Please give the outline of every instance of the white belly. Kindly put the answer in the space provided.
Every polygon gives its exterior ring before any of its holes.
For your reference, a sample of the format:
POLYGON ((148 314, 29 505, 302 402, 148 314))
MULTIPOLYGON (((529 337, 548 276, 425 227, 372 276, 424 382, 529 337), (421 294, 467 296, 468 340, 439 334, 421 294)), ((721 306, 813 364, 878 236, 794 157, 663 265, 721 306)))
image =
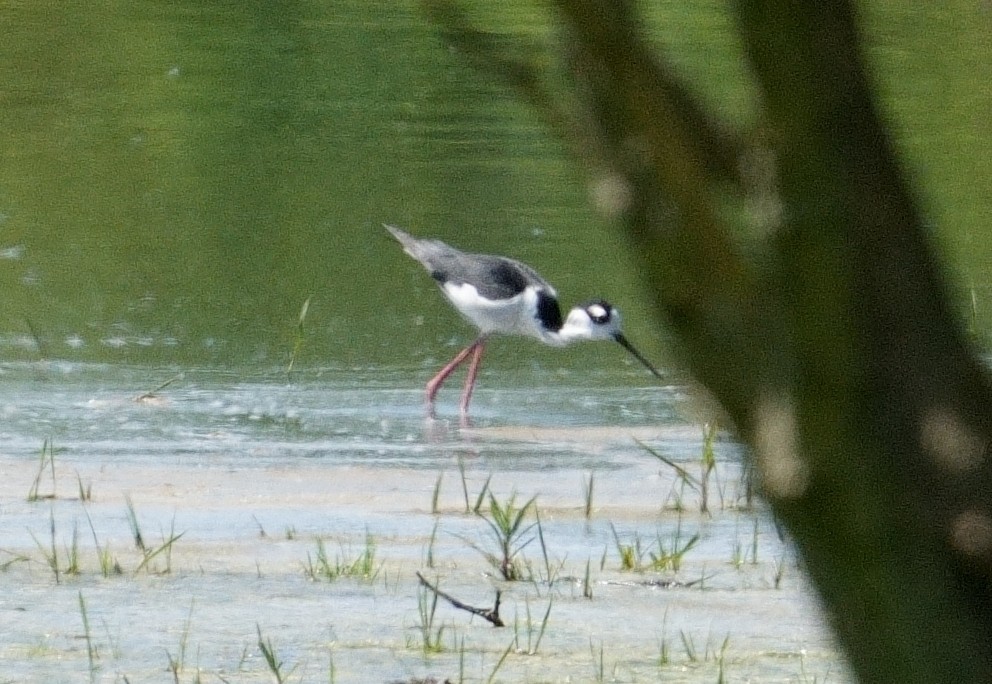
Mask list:
POLYGON ((519 335, 545 339, 546 333, 536 319, 537 294, 529 288, 509 299, 490 300, 480 297, 476 288, 469 284, 454 285, 446 282, 441 288, 457 310, 479 329, 482 334, 500 334, 519 335))

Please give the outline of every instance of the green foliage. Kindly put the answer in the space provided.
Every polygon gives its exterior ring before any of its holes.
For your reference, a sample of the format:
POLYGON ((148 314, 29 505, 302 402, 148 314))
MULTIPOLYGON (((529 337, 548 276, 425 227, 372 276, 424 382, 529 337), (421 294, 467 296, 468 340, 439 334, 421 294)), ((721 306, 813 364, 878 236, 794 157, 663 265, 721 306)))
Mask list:
POLYGON ((442 639, 445 628, 443 624, 435 627, 436 612, 439 598, 437 592, 432 592, 421 584, 417 589, 418 611, 418 631, 420 635, 420 646, 425 655, 443 652, 444 648, 442 639))
POLYGON ((54 499, 56 496, 55 492, 56 482, 55 471, 54 448, 53 441, 49 438, 45 438, 39 455, 39 467, 35 478, 28 492, 27 499, 30 503, 43 499, 54 499), (40 494, 40 485, 47 465, 50 469, 52 484, 52 490, 51 494, 44 495, 40 494))
POLYGON ((89 677, 91 684, 95 683, 97 679, 98 666, 97 662, 99 657, 97 650, 92 638, 86 604, 81 590, 78 594, 79 607, 82 621, 87 651, 89 677))
POLYGON ((284 671, 285 663, 278 656, 272 644, 271 639, 264 638, 261 631, 260 626, 256 623, 256 628, 258 637, 257 641, 257 645, 270 672, 274 677, 277 684, 285 684, 288 677, 297 669, 295 665, 287 671, 284 671))
POLYGON ((525 524, 528 514, 535 506, 536 497, 532 497, 522 506, 516 506, 516 495, 512 494, 503 504, 490 491, 488 514, 478 513, 489 526, 498 551, 494 553, 480 550, 486 558, 505 580, 515 581, 527 578, 530 574, 525 564, 520 558, 520 553, 535 537, 525 537, 538 523, 525 524))
POLYGON ((304 570, 307 577, 312 580, 321 579, 331 581, 346 577, 371 582, 377 578, 383 564, 376 560, 376 544, 374 536, 366 530, 364 545, 359 553, 352 557, 347 557, 343 551, 332 559, 328 554, 323 540, 319 538, 316 541, 317 546, 314 559, 308 552, 304 570))

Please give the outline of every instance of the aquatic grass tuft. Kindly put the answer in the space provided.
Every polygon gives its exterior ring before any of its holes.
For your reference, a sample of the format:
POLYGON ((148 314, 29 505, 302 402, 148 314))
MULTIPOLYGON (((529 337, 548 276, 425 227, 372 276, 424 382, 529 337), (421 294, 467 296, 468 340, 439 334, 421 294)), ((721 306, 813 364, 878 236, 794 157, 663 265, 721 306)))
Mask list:
POLYGON ((56 541, 56 527, 54 513, 54 506, 50 510, 49 530, 50 534, 49 548, 47 549, 37 538, 32 531, 28 530, 30 535, 41 552, 47 564, 53 573, 56 584, 61 584, 61 572, 58 555, 56 541))
POLYGON ((776 562, 776 569, 773 581, 774 581, 774 589, 780 589, 782 581, 784 577, 786 565, 786 553, 784 550, 776 562))
POLYGON ((812 675, 806 670, 805 656, 803 652, 800 652, 799 660, 800 664, 800 672, 796 680, 801 684, 826 684, 830 674, 829 668, 821 680, 817 675, 812 675))
POLYGON ((79 607, 84 630, 84 638, 86 643, 89 668, 89 681, 94 684, 97 680, 97 674, 98 668, 97 661, 99 657, 97 650, 92 638, 86 605, 82 592, 78 591, 78 597, 79 607))
POLYGON ((620 563, 620 569, 623 571, 632 571, 639 570, 642 566, 643 551, 641 547, 640 536, 635 533, 634 543, 624 543, 621 539, 614 525, 610 522, 610 527, 615 543, 615 547, 619 557, 620 563))
POLYGON ((439 527, 438 522, 435 520, 431 533, 426 550, 425 557, 425 566, 433 570, 435 567, 434 547, 436 543, 438 527, 439 527))
POLYGON ((710 423, 703 426, 703 443, 700 460, 701 475, 699 479, 700 487, 700 513, 709 513, 709 502, 710 478, 716 476, 716 461, 714 445, 717 429, 715 424, 710 423))
POLYGON ((716 660, 718 667, 718 673, 717 684, 726 684, 726 672, 725 674, 726 653, 730 640, 729 632, 725 637, 723 641, 718 654, 716 654, 716 660))
POLYGON ((530 602, 525 597, 525 614, 526 648, 520 645, 520 631, 517 618, 514 619, 514 641, 516 652, 528 655, 536 655, 541 641, 546 630, 549 620, 554 601, 553 597, 549 597, 548 604, 542 619, 540 625, 536 625, 532 618, 530 607, 530 602))
POLYGON ((502 667, 510 653, 511 653, 514 647, 514 641, 511 641, 507 648, 503 652, 501 656, 490 673, 487 679, 487 684, 491 684, 496 681, 496 675, 502 667))
POLYGON ((593 593, 590 575, 590 566, 591 562, 588 558, 587 560, 584 577, 582 582, 583 592, 583 597, 590 600, 593 598, 593 593))
POLYGON ((439 473, 432 492, 431 505, 431 511, 432 515, 437 515, 439 512, 439 500, 442 482, 443 480, 443 472, 439 473))
POLYGON ((184 536, 185 532, 175 533, 175 518, 173 518, 171 524, 170 530, 168 535, 162 534, 163 539, 161 544, 154 548, 142 548, 143 558, 135 570, 135 574, 139 573, 143 568, 150 567, 150 562, 157 557, 161 555, 165 560, 165 564, 164 568, 154 570, 159 574, 170 574, 173 566, 171 565, 173 545, 184 536))
POLYGON ((83 510, 85 515, 91 532, 102 576, 106 578, 113 574, 118 575, 122 574, 122 569, 117 559, 112 556, 109 545, 101 545, 94 525, 88 509, 84 503, 83 510))
POLYGON ((753 510, 755 506, 756 492, 756 474, 755 465, 752 459, 744 459, 741 468, 739 480, 737 486, 737 499, 735 503, 735 507, 741 510, 753 510))
POLYGON ((529 499, 523 506, 517 507, 514 493, 502 504, 490 491, 488 515, 478 513, 489 527, 497 544, 497 553, 486 552, 472 543, 473 547, 480 551, 506 581, 516 581, 526 578, 526 567, 519 557, 522 551, 535 537, 523 538, 538 522, 525 525, 527 515, 535 506, 536 496, 529 499))
POLYGON ((332 648, 328 648, 328 679, 327 677, 328 684, 334 684, 336 680, 336 670, 334 660, 334 653, 332 648))
POLYGON ((465 508, 465 513, 471 512, 469 500, 469 495, 465 464, 463 456, 459 453, 457 460, 457 464, 464 498, 465 508))
POLYGON ((142 552, 146 551, 145 543, 137 517, 134 505, 129 495, 125 495, 126 513, 128 521, 135 547, 142 552))
POLYGON ((591 520, 593 509, 593 500, 595 476, 594 472, 590 471, 588 477, 583 479, 584 515, 586 520, 591 520))
POLYGON ((699 533, 683 540, 682 519, 680 515, 676 528, 667 542, 659 535, 655 536, 656 550, 645 546, 640 535, 635 531, 632 543, 624 542, 614 526, 610 525, 620 562, 620 570, 625 571, 643 572, 648 570, 657 571, 669 570, 676 572, 680 571, 684 557, 700 540, 699 533))
MULTIPOLYGON (((726 656, 730 641, 730 634, 726 634, 721 642, 714 642, 712 634, 708 634, 701 655, 691 634, 683 630, 679 630, 679 638, 685 659, 688 663, 713 662, 717 663, 717 682, 726 682, 726 656)), ((672 661, 670 650, 667 640, 667 632, 668 612, 666 609, 662 624, 662 637, 658 662, 659 667, 669 665, 672 661)))
POLYGON ((680 637, 686 657, 689 661, 694 663, 698 661, 699 659, 697 651, 691 635, 682 630, 679 631, 680 637))
POLYGON ((590 636, 590 650, 592 655, 594 671, 594 681, 600 684, 606 681, 605 673, 604 650, 604 646, 602 640, 600 640, 598 654, 590 636))
POLYGON ((287 375, 292 372, 301 352, 306 338, 305 331, 305 323, 311 299, 309 296, 302 304, 299 314, 295 333, 294 342, 289 361, 286 370, 287 375))
POLYGON ((77 470, 76 475, 78 490, 79 500, 84 503, 92 500, 92 483, 88 483, 84 484, 80 475, 77 470))
POLYGON ((477 496, 474 504, 471 509, 472 514, 479 515, 488 493, 492 496, 489 488, 493 474, 490 474, 485 481, 477 496))
POLYGON ((31 559, 27 556, 14 553, 5 549, 0 549, 0 551, 12 557, 0 562, 0 572, 7 572, 14 564, 22 562, 29 562, 31 559))
POLYGON ((376 566, 376 543, 373 536, 366 530, 365 539, 365 544, 363 549, 356 560, 349 566, 349 575, 372 581, 377 577, 382 566, 381 562, 376 566))
POLYGON ((745 563, 749 563, 754 566, 758 565, 759 529, 759 522, 757 517, 752 518, 752 528, 750 544, 746 550, 740 535, 739 530, 735 530, 735 538, 731 552, 731 563, 736 569, 740 570, 745 563), (750 553, 750 560, 748 557, 748 550, 750 553))
POLYGON ((759 522, 757 516, 753 520, 753 526, 751 550, 751 565, 758 565, 759 531, 759 522))
POLYGON ((667 665, 670 663, 670 651, 668 641, 667 629, 669 613, 669 610, 666 606, 662 619, 661 636, 659 646, 659 652, 658 663, 659 667, 667 665))
POLYGON ((698 533, 683 541, 683 520, 680 514, 667 546, 659 534, 657 539, 658 553, 648 552, 651 559, 650 568, 657 571, 668 570, 675 572, 680 571, 684 556, 701 540, 698 533))
POLYGON ((44 360, 52 357, 49 346, 31 319, 25 316, 23 320, 35 349, 38 353, 39 357, 44 360))
POLYGON ((284 662, 279 659, 270 639, 265 639, 262 634, 260 627, 256 622, 256 628, 258 636, 257 645, 265 661, 267 666, 274 677, 277 684, 284 684, 289 676, 296 670, 295 664, 288 672, 284 672, 284 662))
POLYGON ((45 438, 39 456, 39 468, 30 488, 27 497, 27 501, 34 502, 43 499, 56 499, 56 479, 55 470, 54 447, 53 441, 49 438, 45 438), (40 494, 40 487, 41 481, 45 473, 46 467, 49 467, 52 483, 52 490, 50 494, 44 495, 40 494))
POLYGON ((376 561, 376 543, 373 535, 366 530, 364 547, 358 555, 349 559, 344 555, 344 551, 332 560, 328 554, 323 539, 317 538, 316 542, 317 546, 314 559, 308 551, 304 571, 306 576, 313 581, 321 579, 332 581, 345 577, 353 578, 371 582, 377 578, 382 568, 382 563, 376 561))
MULTIPOLYGON (((172 569, 172 553, 175 543, 184 536, 185 532, 175 533, 175 516, 172 518, 168 534, 161 532, 162 541, 157 547, 149 547, 146 541, 139 522, 134 504, 129 495, 125 495, 126 515, 134 544, 142 555, 142 559, 133 572, 136 574, 147 568, 152 572, 159 574, 169 574, 172 569), (161 556, 165 559, 165 565, 161 568, 151 569, 151 561, 161 556)), ((96 537, 94 532, 94 541, 96 537)))
POLYGON ((680 570, 684 556, 697 544, 700 539, 699 535, 695 534, 683 543, 680 537, 674 536, 671 542, 670 546, 666 547, 661 539, 658 540, 659 553, 649 552, 651 560, 651 569, 659 571, 669 569, 676 573, 680 570))
POLYGON ((67 563, 63 574, 70 575, 78 575, 81 573, 78 538, 78 525, 74 520, 70 546, 65 547, 67 563))
POLYGON ((744 553, 739 534, 735 539, 731 547, 731 554, 729 563, 736 569, 740 570, 745 561, 744 553))
POLYGON ((537 536, 544 564, 544 568, 545 574, 543 580, 549 587, 553 585, 560 574, 565 563, 564 559, 558 561, 556 566, 552 565, 548 552, 543 527, 538 508, 534 506, 535 525, 537 532, 537 536))
POLYGON ((418 612, 419 621, 418 628, 420 636, 420 646, 424 655, 434 654, 443 652, 444 648, 442 639, 445 628, 443 624, 435 628, 435 619, 439 596, 437 592, 430 591, 422 582, 417 588, 418 612))
POLYGON ((317 537, 316 542, 317 547, 315 552, 316 558, 312 558, 309 552, 307 552, 307 559, 304 568, 304 573, 311 581, 315 581, 321 578, 331 580, 337 579, 340 575, 336 565, 332 564, 327 554, 323 539, 317 537))
POLYGON ((50 508, 49 529, 49 539, 47 548, 36 536, 33 531, 27 530, 44 558, 46 563, 53 572, 56 584, 60 584, 64 575, 77 575, 81 573, 78 539, 78 525, 74 523, 70 545, 64 547, 66 560, 64 567, 60 561, 56 536, 56 525, 54 513, 54 505, 50 508))
MULTIPOLYGON (((174 684, 179 684, 179 675, 185 671, 187 651, 194 607, 194 603, 191 601, 189 610, 185 621, 183 627, 178 647, 177 655, 173 656, 167 649, 166 652, 169 672, 173 675, 174 684)), ((196 680, 200 679, 199 667, 197 669, 196 680)))

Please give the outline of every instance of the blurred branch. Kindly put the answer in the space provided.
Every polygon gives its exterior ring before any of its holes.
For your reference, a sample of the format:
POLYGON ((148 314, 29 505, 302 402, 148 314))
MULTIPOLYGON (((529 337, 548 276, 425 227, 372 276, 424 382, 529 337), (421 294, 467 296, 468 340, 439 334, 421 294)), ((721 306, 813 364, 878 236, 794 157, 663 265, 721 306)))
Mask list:
POLYGON ((790 216, 778 246, 783 290, 789 296, 797 369, 795 385, 810 489, 804 497, 777 506, 802 545, 811 572, 832 610, 839 634, 865 680, 914 681, 985 681, 992 669, 992 474, 987 451, 992 439, 992 392, 984 367, 969 348, 962 328, 952 314, 939 263, 875 102, 873 88, 863 63, 854 7, 845 1, 803 3, 742 0, 736 4, 740 28, 776 136, 782 197, 790 216), (818 498, 833 491, 833 501, 818 498))
POLYGON ((512 85, 563 136, 590 175, 593 201, 628 234, 685 362, 731 416, 759 466, 764 493, 793 534, 855 670, 866 682, 986 682, 992 667, 992 386, 949 309, 946 284, 876 105, 873 87, 862 63, 855 12, 847 1, 737 0, 738 28, 762 96, 768 149, 747 150, 728 131, 732 128, 700 104, 663 55, 646 44, 630 2, 623 0, 553 0, 562 23, 562 62, 569 76, 566 96, 550 94, 538 67, 511 56, 506 44, 472 27, 453 2, 424 2, 453 45, 483 70, 512 85), (724 210, 756 192, 742 168, 759 156, 767 160, 765 189, 781 208, 765 226, 772 230, 744 257, 724 210))

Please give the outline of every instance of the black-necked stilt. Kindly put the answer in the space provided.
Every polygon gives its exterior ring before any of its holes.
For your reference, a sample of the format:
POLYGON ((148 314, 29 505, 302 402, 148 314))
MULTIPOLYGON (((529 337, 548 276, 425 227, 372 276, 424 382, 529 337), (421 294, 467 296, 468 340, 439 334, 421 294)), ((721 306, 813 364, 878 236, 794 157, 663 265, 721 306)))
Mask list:
POLYGON ((620 344, 658 378, 662 376, 633 346, 620 331, 621 318, 618 310, 604 300, 595 300, 575 307, 562 319, 555 289, 530 267, 520 262, 501 256, 464 253, 438 240, 415 238, 396 226, 383 225, 400 242, 406 253, 418 261, 426 268, 456 309, 479 329, 480 334, 474 342, 460 352, 429 381, 426 387, 428 406, 432 413, 435 396, 449 375, 471 355, 471 361, 460 405, 461 414, 466 416, 486 341, 492 334, 512 334, 533 337, 549 345, 562 346, 581 340, 613 340, 620 344))

